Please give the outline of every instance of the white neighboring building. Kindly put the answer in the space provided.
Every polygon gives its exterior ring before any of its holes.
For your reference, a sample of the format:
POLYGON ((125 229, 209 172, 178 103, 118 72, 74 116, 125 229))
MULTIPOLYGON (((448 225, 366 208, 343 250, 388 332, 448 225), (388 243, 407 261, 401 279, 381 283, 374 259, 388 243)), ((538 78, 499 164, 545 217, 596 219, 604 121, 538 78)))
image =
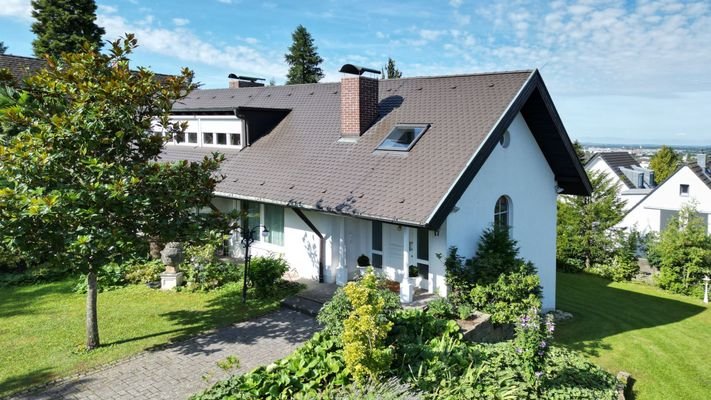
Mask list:
MULTIPOLYGON (((364 77, 360 68, 346 64, 342 82, 300 85, 198 90, 173 108, 173 118, 190 122, 188 136, 166 147, 162 160, 196 160, 215 150, 227 156, 220 172, 226 177, 217 186, 214 203, 221 210, 248 210, 243 225, 270 232, 253 245, 253 254, 281 254, 301 277, 343 284, 357 273, 355 260, 363 253, 389 278, 409 284, 408 267, 414 264, 420 273, 414 284, 431 293, 448 294, 443 261, 450 246, 457 246, 462 256, 472 257, 483 230, 495 223, 509 226, 522 256, 535 264, 542 279, 544 308, 555 308, 556 194, 590 195, 590 184, 537 70, 469 75, 381 80, 364 77), (230 133, 240 140, 232 145, 230 133)), ((230 240, 232 254, 241 255, 240 236, 236 232, 230 240)))
POLYGON ((625 203, 624 210, 628 210, 632 208, 651 192, 655 185, 653 170, 641 167, 631 154, 627 152, 602 152, 594 155, 585 165, 586 171, 590 172, 595 171, 604 173, 616 184, 620 192, 619 196, 625 203))
POLYGON ((707 232, 711 232, 711 180, 711 172, 705 155, 699 155, 697 162, 682 166, 627 213, 618 227, 637 230, 641 233, 658 232, 663 231, 671 220, 677 216, 682 207, 692 202, 707 226, 707 232))

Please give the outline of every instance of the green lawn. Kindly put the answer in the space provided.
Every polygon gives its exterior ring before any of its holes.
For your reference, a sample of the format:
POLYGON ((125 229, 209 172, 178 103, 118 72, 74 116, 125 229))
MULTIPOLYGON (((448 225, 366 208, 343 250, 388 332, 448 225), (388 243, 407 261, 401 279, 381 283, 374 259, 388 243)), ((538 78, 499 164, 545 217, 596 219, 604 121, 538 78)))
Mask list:
POLYGON ((257 300, 252 295, 246 306, 241 303, 241 285, 232 285, 211 293, 164 292, 137 285, 99 294, 98 301, 99 324, 102 347, 89 353, 83 350, 84 336, 85 296, 73 293, 74 279, 59 282, 16 287, 0 287, 0 341, 2 348, 0 355, 0 397, 28 386, 87 369, 132 355, 142 350, 202 331, 261 315, 277 308, 280 298, 257 300))
POLYGON ((614 373, 623 370, 631 373, 635 380, 634 391, 636 400, 663 399, 708 399, 711 395, 711 311, 698 299, 669 294, 653 287, 631 283, 613 283, 597 277, 588 275, 559 273, 557 287, 557 305, 559 309, 573 313, 574 319, 560 323, 556 333, 556 341, 583 352, 593 361, 614 373))

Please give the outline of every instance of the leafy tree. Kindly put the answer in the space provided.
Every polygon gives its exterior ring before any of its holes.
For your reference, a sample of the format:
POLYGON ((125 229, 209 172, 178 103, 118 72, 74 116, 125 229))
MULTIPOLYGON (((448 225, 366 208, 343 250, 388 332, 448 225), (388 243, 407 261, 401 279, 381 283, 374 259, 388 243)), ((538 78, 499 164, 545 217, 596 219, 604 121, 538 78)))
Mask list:
POLYGON ((681 153, 675 151, 669 146, 664 145, 650 158, 650 167, 654 172, 656 182, 662 182, 674 173, 682 163, 683 161, 681 153))
POLYGON ((616 240, 615 235, 611 234, 611 229, 622 220, 624 203, 618 196, 618 187, 602 172, 593 172, 589 175, 593 190, 592 195, 588 197, 576 196, 562 196, 558 201, 557 248, 557 258, 559 266, 565 268, 578 269, 589 268, 595 264, 603 263, 607 261, 616 247, 616 240))
POLYGON ((317 48, 314 44, 313 38, 303 25, 299 25, 292 34, 292 44, 289 48, 289 53, 285 54, 285 60, 290 66, 287 76, 287 80, 286 84, 316 83, 325 76, 319 66, 324 60, 318 55, 317 48))
POLYGON ((206 215, 192 212, 209 204, 216 181, 215 173, 223 157, 214 154, 200 162, 156 163, 166 138, 150 133, 156 125, 164 129, 168 136, 183 132, 186 124, 170 122, 169 116, 173 103, 185 97, 196 86, 191 83, 192 72, 186 69, 178 76, 157 80, 152 72, 142 68, 131 72, 128 57, 138 44, 131 34, 112 43, 108 56, 87 45, 84 53, 63 53, 61 61, 49 55, 47 68, 26 79, 22 91, 7 90, 0 97, 0 122, 4 128, 0 140, 0 237, 4 245, 30 260, 40 257, 52 257, 54 262, 69 265, 87 276, 86 346, 91 349, 100 345, 97 318, 97 277, 103 265, 120 260, 123 254, 156 234, 166 241, 190 237, 208 221, 221 222, 206 215))
POLYGON ((96 25, 96 5, 94 0, 32 0, 32 16, 36 20, 32 25, 32 31, 37 36, 33 43, 34 52, 36 56, 41 57, 47 54, 57 57, 64 52, 76 53, 81 51, 86 41, 95 49, 101 49, 102 45, 101 39, 106 30, 96 25))
POLYGON ((381 71, 381 79, 398 79, 402 77, 402 72, 397 68, 394 60, 389 57, 386 65, 381 71))
POLYGON ((0 54, 4 54, 6 52, 7 48, 8 47, 4 45, 4 42, 0 41, 0 54))
POLYGON ((656 260, 660 269, 660 274, 657 281, 660 287, 676 293, 693 294, 701 289, 700 284, 704 274, 711 272, 711 239, 706 232, 705 221, 700 217, 694 204, 687 204, 681 210, 678 218, 673 218, 665 230, 661 234, 659 240, 651 244, 649 249, 650 255, 650 260, 656 260))

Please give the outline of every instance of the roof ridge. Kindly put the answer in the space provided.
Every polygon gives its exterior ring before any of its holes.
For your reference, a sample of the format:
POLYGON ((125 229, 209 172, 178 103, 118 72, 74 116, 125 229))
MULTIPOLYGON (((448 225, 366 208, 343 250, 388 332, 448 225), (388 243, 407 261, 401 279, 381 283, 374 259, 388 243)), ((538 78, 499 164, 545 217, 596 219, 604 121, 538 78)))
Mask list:
POLYGON ((41 58, 30 56, 25 56, 10 54, 4 53, 6 54, 0 54, 0 57, 7 57, 20 58, 37 61, 45 62, 47 61, 41 58))

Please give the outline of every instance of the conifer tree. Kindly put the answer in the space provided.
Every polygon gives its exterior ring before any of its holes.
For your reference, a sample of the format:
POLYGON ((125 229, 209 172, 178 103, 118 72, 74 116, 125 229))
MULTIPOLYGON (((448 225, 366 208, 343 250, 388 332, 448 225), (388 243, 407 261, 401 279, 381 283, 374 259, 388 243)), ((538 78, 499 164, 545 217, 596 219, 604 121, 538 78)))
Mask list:
POLYGON ((398 79, 402 77, 402 72, 397 68, 394 60, 389 57, 386 65, 383 69, 381 75, 381 79, 398 79))
POLYGON ((669 146, 664 145, 650 158, 650 168, 654 171, 655 177, 655 181, 661 183, 674 173, 681 164, 682 162, 682 158, 681 154, 675 151, 669 146))
POLYGON ((7 49, 7 46, 4 45, 4 42, 0 41, 0 54, 4 54, 7 49))
POLYGON ((37 36, 33 43, 34 52, 36 56, 41 57, 47 54, 57 57, 63 52, 69 52, 74 53, 81 52, 85 42, 96 49, 100 49, 102 45, 101 39, 106 30, 95 24, 97 7, 94 0, 32 0, 32 16, 36 20, 32 25, 32 30, 37 36))
POLYGON ((324 75, 319 65, 324 61, 318 54, 317 48, 314 44, 313 38, 303 25, 299 25, 292 34, 292 44, 289 48, 289 53, 285 54, 285 60, 290 66, 287 76, 287 84, 317 83, 324 75))

